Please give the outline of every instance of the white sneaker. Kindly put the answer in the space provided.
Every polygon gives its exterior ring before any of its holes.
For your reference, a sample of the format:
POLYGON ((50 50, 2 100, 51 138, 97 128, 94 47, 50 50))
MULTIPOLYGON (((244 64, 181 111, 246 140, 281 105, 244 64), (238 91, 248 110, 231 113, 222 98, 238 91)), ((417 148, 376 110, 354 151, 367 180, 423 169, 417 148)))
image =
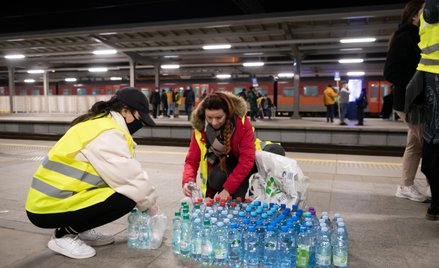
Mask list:
POLYGON ((48 243, 48 247, 52 250, 56 252, 71 258, 78 259, 83 259, 93 257, 96 253, 95 249, 86 244, 82 241, 76 236, 66 235, 65 237, 59 238, 52 237, 48 243))
POLYGON ((110 235, 106 235, 98 232, 94 229, 90 229, 92 230, 85 231, 81 233, 78 235, 80 239, 86 243, 91 246, 101 246, 110 244, 114 242, 115 241, 114 237, 110 235))
POLYGON ((412 186, 398 186, 397 189, 395 196, 401 198, 406 198, 413 201, 421 202, 425 202, 427 198, 423 195, 416 189, 414 185, 410 185, 412 186))

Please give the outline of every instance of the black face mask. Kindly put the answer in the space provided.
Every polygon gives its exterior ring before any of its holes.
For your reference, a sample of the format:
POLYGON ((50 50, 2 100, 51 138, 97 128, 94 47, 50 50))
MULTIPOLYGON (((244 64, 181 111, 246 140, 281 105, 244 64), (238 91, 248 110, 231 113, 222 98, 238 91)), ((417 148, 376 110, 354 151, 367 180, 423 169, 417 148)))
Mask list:
POLYGON ((131 112, 134 118, 134 121, 130 123, 126 123, 127 125, 127 127, 131 135, 132 135, 137 131, 143 127, 143 125, 142 120, 137 119, 132 112, 131 112))

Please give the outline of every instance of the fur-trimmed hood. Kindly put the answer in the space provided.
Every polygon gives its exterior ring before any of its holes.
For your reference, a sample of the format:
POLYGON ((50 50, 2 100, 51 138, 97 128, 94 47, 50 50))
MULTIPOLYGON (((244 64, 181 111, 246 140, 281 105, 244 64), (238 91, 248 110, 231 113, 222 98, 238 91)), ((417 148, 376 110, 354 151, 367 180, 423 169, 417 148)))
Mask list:
MULTIPOLYGON (((247 104, 245 100, 241 97, 237 96, 230 92, 224 92, 233 102, 235 106, 235 112, 237 116, 241 117, 246 116, 247 112, 247 104)), ((195 108, 191 116, 191 123, 194 129, 201 131, 203 131, 205 126, 205 122, 200 118, 198 114, 200 108, 203 101, 198 104, 197 108, 195 108)))

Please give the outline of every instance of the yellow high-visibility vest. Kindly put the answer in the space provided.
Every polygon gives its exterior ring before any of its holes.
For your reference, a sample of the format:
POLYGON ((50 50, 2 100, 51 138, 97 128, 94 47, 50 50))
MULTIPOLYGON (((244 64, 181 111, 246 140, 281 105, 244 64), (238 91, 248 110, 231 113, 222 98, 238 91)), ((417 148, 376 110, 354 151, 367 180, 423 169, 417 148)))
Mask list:
POLYGON ((423 16, 421 16, 419 33, 420 37, 420 41, 418 45, 421 50, 421 58, 417 68, 417 70, 423 71, 431 73, 439 74, 439 23, 429 24, 425 21, 423 16))
POLYGON ((89 163, 74 159, 78 152, 99 135, 105 131, 113 129, 117 129, 123 132, 128 143, 130 152, 134 153, 133 144, 133 140, 130 134, 124 129, 114 120, 110 117, 104 117, 79 123, 68 130, 64 136, 55 144, 35 173, 33 177, 32 185, 29 191, 26 203, 26 210, 33 213, 40 214, 60 213, 82 209, 104 201, 115 192, 112 188, 105 183, 93 166, 89 163))

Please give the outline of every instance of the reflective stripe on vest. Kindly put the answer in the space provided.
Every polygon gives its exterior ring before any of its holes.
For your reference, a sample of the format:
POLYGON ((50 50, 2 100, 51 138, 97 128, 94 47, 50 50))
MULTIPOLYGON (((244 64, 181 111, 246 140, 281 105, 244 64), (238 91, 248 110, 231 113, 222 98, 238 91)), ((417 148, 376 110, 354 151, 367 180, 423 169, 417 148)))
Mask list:
POLYGON ((66 133, 52 148, 34 175, 31 188, 29 192, 26 204, 26 209, 31 212, 41 214, 66 212, 81 209, 102 202, 116 192, 107 185, 90 163, 74 159, 75 156, 90 142, 105 131, 116 129, 123 132, 128 144, 130 152, 133 154, 133 141, 131 135, 114 120, 109 117, 98 118, 80 123, 69 129, 66 133))
POLYGON ((421 53, 425 54, 429 54, 439 51, 439 44, 434 44, 436 45, 432 45, 428 47, 422 49, 421 53))

